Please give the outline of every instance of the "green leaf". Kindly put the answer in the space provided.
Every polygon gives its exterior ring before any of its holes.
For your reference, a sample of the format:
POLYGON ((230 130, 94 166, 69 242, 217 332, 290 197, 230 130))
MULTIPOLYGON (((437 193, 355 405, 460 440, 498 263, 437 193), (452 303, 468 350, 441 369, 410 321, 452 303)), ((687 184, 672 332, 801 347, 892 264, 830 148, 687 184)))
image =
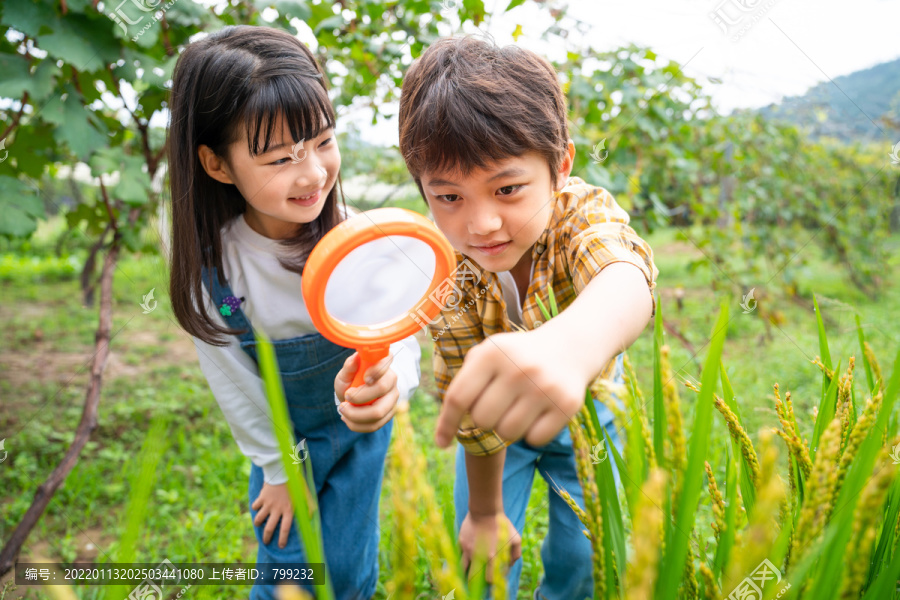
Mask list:
POLYGON ((810 449, 810 458, 814 459, 820 438, 831 421, 834 417, 836 411, 837 389, 839 378, 837 375, 842 364, 839 362, 835 371, 835 375, 826 391, 823 394, 819 404, 810 449))
POLYGON ((33 188, 14 178, 6 176, 0 176, 0 217, 0 235, 11 238, 20 237, 26 237, 32 234, 37 228, 37 221, 45 216, 44 204, 33 188))
MULTIPOLYGON (((148 517, 151 496, 158 473, 160 463, 169 444, 169 415, 164 411, 160 411, 155 416, 144 439, 140 452, 130 467, 129 482, 130 491, 127 505, 124 515, 123 529, 115 559, 124 562, 133 562, 137 555, 137 548, 141 534, 144 530, 148 517)), ((115 591, 112 595, 119 598, 121 593, 128 594, 129 590, 123 585, 121 591, 115 591)))
POLYGON ((113 37, 109 26, 112 22, 108 20, 88 19, 85 15, 70 14, 65 17, 57 19, 52 24, 52 33, 38 36, 37 45, 55 59, 63 60, 80 71, 96 71, 119 59, 119 45, 113 37))
POLYGON ((333 30, 342 28, 344 24, 344 19, 342 15, 338 14, 324 19, 316 25, 314 32, 317 36, 321 32, 325 31, 329 32, 333 30))
POLYGON ((535 297, 540 310, 546 322, 550 320, 551 316, 547 309, 541 300, 540 295, 536 294, 535 297))
MULTIPOLYGON (((820 349, 820 356, 824 365, 830 370, 832 367, 831 359, 826 336, 822 315, 815 294, 814 296, 814 307, 817 321, 818 333, 818 337, 820 349)), ((828 382, 823 380, 823 391, 827 388, 828 382)), ((826 380, 828 375, 823 375, 826 380)), ((835 375, 837 376, 837 371, 835 371, 835 375)))
POLYGON ((547 288, 548 288, 550 311, 551 316, 556 316, 558 313, 558 308, 554 292, 553 291, 552 286, 548 284, 547 288))
MULTIPOLYGON (((645 443, 640 415, 633 410, 626 431, 626 455, 628 459, 628 477, 633 486, 633 493, 640 493, 640 488, 646 480, 649 473, 649 467, 645 458, 646 454, 645 443)), ((637 392, 635 388, 636 382, 631 381, 631 388, 628 393, 632 394, 631 406, 637 406, 639 401, 637 397, 637 392)))
POLYGON ((700 393, 697 402, 688 458, 682 490, 675 512, 675 522, 666 538, 665 551, 661 563, 661 571, 657 583, 655 598, 662 600, 675 600, 684 574, 685 562, 697 511, 704 475, 704 465, 708 449, 712 421, 713 397, 719 377, 719 369, 728 321, 728 304, 723 300, 719 316, 713 329, 709 350, 702 372, 700 393))
POLYGON ((872 367, 866 355, 865 348, 865 336, 861 324, 858 312, 855 316, 860 350, 860 354, 862 357, 870 393, 874 395, 876 387, 873 374, 872 367))
POLYGON ((626 493, 626 502, 628 507, 629 513, 633 514, 635 506, 632 502, 637 498, 636 493, 640 493, 640 490, 631 485, 631 481, 626 479, 625 475, 628 471, 628 467, 625 462, 621 454, 615 446, 607 445, 607 449, 613 456, 616 463, 617 469, 620 474, 622 483, 626 493))
MULTIPOLYGON (((729 436, 735 457, 739 457, 737 467, 738 479, 745 507, 748 515, 752 513, 755 502, 755 488, 750 478, 751 468, 740 447, 738 442, 729 436)), ((720 360, 720 372, 724 403, 735 413, 738 424, 744 427, 741 412, 723 362, 720 360)))
POLYGON ((506 8, 504 12, 507 12, 523 4, 524 4, 525 0, 512 0, 506 8))
POLYGON ((883 569, 874 582, 870 585, 862 599, 863 600, 878 600, 894 597, 894 592, 896 588, 898 579, 900 579, 900 552, 897 552, 887 567, 883 569))
POLYGON ((3 7, 1 24, 6 25, 31 37, 36 37, 43 31, 48 31, 47 23, 48 23, 47 15, 41 9, 46 8, 35 2, 5 2, 3 7))
POLYGON ((66 98, 53 97, 39 114, 44 119, 55 124, 54 137, 58 143, 66 145, 79 160, 87 160, 90 154, 108 145, 108 140, 104 126, 98 121, 91 111, 87 110, 80 102, 74 88, 68 85, 66 98))
MULTIPOLYGON (((260 330, 254 330, 259 358, 259 371, 263 380, 272 415, 273 427, 281 452, 286 475, 289 494, 295 509, 295 521, 303 543, 308 562, 325 564, 320 518, 317 503, 317 496, 311 469, 311 461, 303 461, 306 475, 302 478, 293 464, 292 456, 295 446, 293 433, 294 429, 288 411, 282 382, 274 349, 268 337, 260 330)), ((327 564, 324 583, 319 591, 324 600, 333 600, 334 594, 327 571, 327 564)))
POLYGON ((121 159, 122 155, 121 150, 117 148, 105 147, 100 149, 92 155, 88 164, 91 169, 91 173, 95 178, 105 174, 112 174, 122 169, 123 164, 121 159))
POLYGON ((665 456, 664 452, 667 420, 663 396, 663 388, 661 358, 661 348, 663 344, 663 323, 661 299, 657 293, 657 308, 654 325, 653 398, 653 429, 654 435, 653 439, 654 449, 658 463, 665 469, 665 456))
POLYGON ((111 192, 114 198, 133 206, 144 204, 148 201, 151 192, 149 175, 143 170, 144 162, 142 158, 131 156, 122 156, 123 168, 118 182, 111 192))
POLYGON ((306 2, 295 0, 283 0, 269 3, 267 5, 271 6, 277 10, 279 14, 288 19, 297 18, 304 22, 308 20, 312 17, 312 12, 306 2))
MULTIPOLYGON (((616 586, 616 572, 621 577, 626 567, 626 553, 625 530, 621 508, 616 490, 615 478, 612 469, 612 461, 606 460, 597 464, 595 470, 598 489, 603 505, 603 539, 610 541, 613 552, 606 552, 607 562, 615 561, 615 573, 611 567, 611 563, 607 565, 606 573, 607 583, 606 587, 608 599, 616 596, 615 591, 618 586, 620 597, 624 598, 624 585, 616 586)), ((604 428, 598 430, 604 438, 607 449, 613 446, 612 441, 604 428)), ((593 401, 588 404, 593 407, 593 401)), ((596 411, 594 407, 594 416, 596 411)))
MULTIPOLYGON (((882 438, 892 411, 895 398, 900 390, 900 352, 898 352, 894 365, 894 371, 883 400, 876 423, 869 431, 852 462, 837 498, 828 528, 833 528, 837 531, 825 548, 818 576, 812 579, 814 586, 811 592, 813 598, 825 598, 827 594, 837 589, 842 575, 845 549, 853 530, 853 519, 856 506, 863 489, 871 478, 876 460, 882 446, 882 438)), ((895 526, 895 522, 885 525, 892 530, 895 526)), ((890 465, 881 468, 892 468, 890 465)))
MULTIPOLYGON (((606 573, 607 584, 606 589, 608 598, 614 597, 616 586, 615 573, 622 574, 625 568, 625 538, 624 525, 621 509, 616 491, 615 479, 610 460, 604 460, 594 466, 595 476, 602 505, 603 521, 602 519, 603 539, 611 541, 613 553, 605 552, 604 557, 607 564, 606 573), (615 572, 612 567, 612 560, 615 560, 615 572)), ((598 432, 608 452, 616 450, 605 429, 600 424, 594 400, 589 390, 587 389, 585 403, 594 431, 598 432)), ((620 585, 620 594, 625 593, 620 585)), ((624 473, 621 467, 618 472, 624 473)), ((591 443, 598 442, 592 439, 591 443)))
POLYGON ((725 530, 721 532, 714 560, 714 572, 721 575, 728 563, 735 538, 736 518, 739 501, 737 494, 737 476, 738 466, 735 460, 735 455, 729 450, 730 444, 725 444, 726 479, 725 484, 725 530))
MULTIPOLYGON (((878 575, 882 568, 887 566, 893 552, 894 536, 895 531, 893 527, 882 527, 879 536, 877 545, 870 564, 869 581, 878 575)), ((900 514, 900 478, 895 478, 891 485, 886 503, 887 507, 884 513, 884 523, 896 523, 900 514)))
POLYGON ((0 54, 0 70, 4 75, 0 83, 0 97, 16 99, 20 100, 24 93, 28 91, 29 99, 32 104, 41 102, 47 98, 53 90, 55 78, 61 71, 52 61, 46 60, 40 62, 32 74, 27 61, 23 56, 16 54, 0 54))

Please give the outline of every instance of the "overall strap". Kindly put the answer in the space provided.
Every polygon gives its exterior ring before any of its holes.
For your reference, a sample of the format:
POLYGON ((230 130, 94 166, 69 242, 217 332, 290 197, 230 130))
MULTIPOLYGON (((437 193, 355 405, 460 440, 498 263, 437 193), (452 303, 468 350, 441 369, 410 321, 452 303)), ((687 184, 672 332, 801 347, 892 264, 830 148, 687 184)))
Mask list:
POLYGON ((255 342, 252 326, 241 308, 243 300, 235 297, 227 281, 223 284, 219 284, 218 269, 214 266, 211 272, 203 266, 201 270, 201 279, 221 317, 229 327, 244 331, 236 336, 243 342, 255 342))

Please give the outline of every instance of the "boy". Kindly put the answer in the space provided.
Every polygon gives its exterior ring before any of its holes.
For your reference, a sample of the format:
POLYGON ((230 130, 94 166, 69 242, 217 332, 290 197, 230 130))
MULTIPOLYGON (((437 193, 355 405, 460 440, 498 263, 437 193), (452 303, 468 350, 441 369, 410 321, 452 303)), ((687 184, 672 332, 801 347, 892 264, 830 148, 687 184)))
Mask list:
MULTIPOLYGON (((487 538, 491 551, 500 546, 515 563, 509 574, 510 598, 515 598, 522 566, 519 535, 496 541, 497 522, 511 520, 516 532, 522 531, 535 468, 552 487, 565 489, 583 506, 567 423, 582 406, 586 389, 597 378, 611 379, 621 368, 620 354, 636 339, 654 313, 652 294, 657 274, 650 247, 628 226, 629 218, 607 191, 570 176, 575 150, 568 135, 565 98, 552 66, 534 53, 514 46, 502 48, 472 37, 439 40, 410 66, 403 83, 399 119, 401 153, 438 226, 457 251, 457 259, 468 273, 459 285, 459 303, 444 310, 429 327, 436 344, 434 358, 435 377, 442 405, 435 440, 445 448, 455 432, 459 442, 455 490, 456 518, 465 564, 470 561, 475 538, 487 538), (543 325, 537 297, 548 307, 548 284, 552 286, 561 314, 543 325)), ((541 550, 545 572, 534 597, 549 600, 574 600, 592 596, 591 549, 576 515, 553 490, 549 499, 549 529, 541 550)), ((601 422, 617 443, 610 410, 595 400, 601 422)))

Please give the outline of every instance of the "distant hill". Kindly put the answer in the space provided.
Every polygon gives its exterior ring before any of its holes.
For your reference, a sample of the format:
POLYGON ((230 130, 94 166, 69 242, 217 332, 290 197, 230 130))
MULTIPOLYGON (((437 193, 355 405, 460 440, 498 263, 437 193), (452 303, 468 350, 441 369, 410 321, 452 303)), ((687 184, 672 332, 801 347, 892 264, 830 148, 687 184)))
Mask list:
POLYGON ((830 136, 849 142, 887 139, 895 141, 900 138, 900 58, 863 70, 835 78, 834 83, 827 81, 810 88, 804 95, 784 98, 780 104, 772 104, 757 111, 771 118, 787 121, 806 130, 811 137, 830 136), (884 116, 892 117, 893 125, 884 122, 884 116), (884 134, 872 122, 879 126, 884 134))

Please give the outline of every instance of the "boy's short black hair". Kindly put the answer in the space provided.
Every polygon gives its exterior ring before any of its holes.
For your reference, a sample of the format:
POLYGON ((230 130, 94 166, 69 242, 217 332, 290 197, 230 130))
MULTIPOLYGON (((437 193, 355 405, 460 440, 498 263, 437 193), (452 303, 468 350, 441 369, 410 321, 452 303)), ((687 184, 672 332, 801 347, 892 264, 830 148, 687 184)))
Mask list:
POLYGON ((555 71, 548 61, 531 51, 515 46, 499 47, 493 42, 473 37, 444 38, 430 46, 409 68, 403 81, 399 117, 399 135, 400 149, 409 170, 421 191, 421 177, 428 171, 457 171, 464 175, 477 168, 485 168, 499 160, 535 151, 547 160, 554 186, 568 141, 567 104, 555 71))

